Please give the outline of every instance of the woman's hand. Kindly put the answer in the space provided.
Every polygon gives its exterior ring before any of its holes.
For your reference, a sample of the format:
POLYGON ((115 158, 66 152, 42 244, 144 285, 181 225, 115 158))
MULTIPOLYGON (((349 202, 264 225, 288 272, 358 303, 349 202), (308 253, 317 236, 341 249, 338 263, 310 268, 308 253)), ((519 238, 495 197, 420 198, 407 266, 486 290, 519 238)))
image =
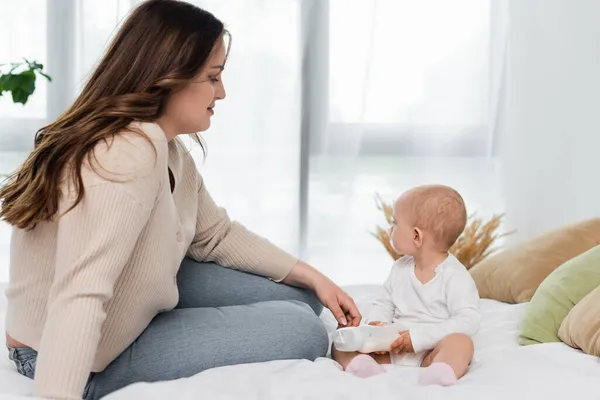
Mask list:
POLYGON ((328 278, 324 275, 306 263, 299 261, 294 267, 288 276, 281 282, 289 285, 307 288, 313 291, 321 303, 332 312, 338 323, 338 327, 359 326, 362 317, 352 298, 328 278))
POLYGON ((359 325, 362 317, 352 298, 334 283, 323 275, 322 280, 315 285, 314 290, 317 297, 325 307, 331 311, 338 322, 338 327, 355 327, 359 325))

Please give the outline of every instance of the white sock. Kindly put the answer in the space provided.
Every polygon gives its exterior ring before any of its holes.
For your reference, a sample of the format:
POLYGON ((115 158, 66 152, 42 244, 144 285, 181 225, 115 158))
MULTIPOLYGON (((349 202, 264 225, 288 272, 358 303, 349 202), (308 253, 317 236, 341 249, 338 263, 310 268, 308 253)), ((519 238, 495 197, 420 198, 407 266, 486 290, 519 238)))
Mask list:
POLYGON ((420 371, 419 378, 419 383, 423 385, 434 385, 449 386, 454 384, 458 381, 454 371, 450 365, 446 363, 439 362, 435 362, 428 367, 424 368, 420 371))
POLYGON ((387 371, 380 365, 371 357, 365 354, 357 355, 346 367, 346 372, 350 373, 358 377, 366 378, 380 374, 387 371))

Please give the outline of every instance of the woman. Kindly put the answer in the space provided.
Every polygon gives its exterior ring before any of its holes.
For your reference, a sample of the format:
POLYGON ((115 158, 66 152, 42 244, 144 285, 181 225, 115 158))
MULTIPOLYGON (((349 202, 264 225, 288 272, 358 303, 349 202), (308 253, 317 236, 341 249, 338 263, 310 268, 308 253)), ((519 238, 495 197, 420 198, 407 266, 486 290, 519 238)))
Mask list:
POLYGON ((216 101, 226 98, 221 76, 227 56, 224 25, 210 14, 187 3, 170 0, 148 0, 129 16, 76 102, 57 120, 37 133, 35 150, 0 193, 1 217, 14 226, 11 251, 11 281, 7 293, 7 347, 20 373, 35 379, 35 396, 50 398, 73 399, 96 399, 134 382, 167 380, 190 376, 208 368, 243 363, 299 358, 314 359, 327 353, 328 337, 319 317, 321 303, 331 310, 341 325, 358 325, 361 317, 351 298, 322 274, 230 220, 224 210, 213 204, 192 159, 176 136, 208 130, 216 101))

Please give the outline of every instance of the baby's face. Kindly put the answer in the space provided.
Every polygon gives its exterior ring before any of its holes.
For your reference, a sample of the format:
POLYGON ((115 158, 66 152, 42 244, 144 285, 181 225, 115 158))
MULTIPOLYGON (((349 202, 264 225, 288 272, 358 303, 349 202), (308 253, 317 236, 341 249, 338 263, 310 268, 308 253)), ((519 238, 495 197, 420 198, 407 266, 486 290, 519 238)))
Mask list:
POLYGON ((394 205, 393 221, 393 226, 390 243, 395 251, 400 254, 405 255, 414 256, 417 250, 415 242, 415 231, 410 213, 410 207, 408 207, 405 196, 403 196, 398 199, 394 205))

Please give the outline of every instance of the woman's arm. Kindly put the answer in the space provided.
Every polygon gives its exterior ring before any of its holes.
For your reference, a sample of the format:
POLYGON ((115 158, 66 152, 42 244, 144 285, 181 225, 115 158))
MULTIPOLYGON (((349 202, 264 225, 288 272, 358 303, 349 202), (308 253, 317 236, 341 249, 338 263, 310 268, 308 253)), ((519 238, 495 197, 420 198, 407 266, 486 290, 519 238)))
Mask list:
POLYGON ((217 206, 208 192, 199 173, 198 176, 198 212, 196 224, 196 233, 187 254, 194 259, 201 262, 212 261, 220 265, 268 277, 275 281, 312 290, 324 306, 330 309, 341 326, 351 325, 356 327, 360 322, 361 316, 352 299, 328 278, 314 268, 292 256, 267 240, 251 232, 240 224, 230 220, 225 210, 217 206))
POLYGON ((297 257, 292 256, 267 240, 253 233, 237 222, 231 221, 225 209, 216 205, 205 186, 202 177, 198 174, 197 214, 195 236, 187 252, 188 256, 200 262, 214 262, 222 266, 229 267, 267 277, 277 282, 282 281, 292 270, 298 261, 297 257))

